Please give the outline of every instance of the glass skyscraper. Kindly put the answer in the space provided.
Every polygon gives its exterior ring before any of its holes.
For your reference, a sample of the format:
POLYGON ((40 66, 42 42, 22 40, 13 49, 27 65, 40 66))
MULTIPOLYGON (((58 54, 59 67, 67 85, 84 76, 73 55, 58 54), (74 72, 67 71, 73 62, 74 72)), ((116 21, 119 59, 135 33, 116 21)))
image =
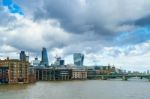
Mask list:
POLYGON ((46 48, 43 48, 42 51, 42 56, 41 65, 44 66, 49 66, 48 57, 46 48))
POLYGON ((21 51, 20 54, 20 60, 22 61, 26 61, 26 56, 25 51, 21 51))
POLYGON ((84 59, 84 55, 80 53, 74 53, 73 57, 74 61, 74 65, 79 67, 82 66, 83 66, 84 59))
POLYGON ((38 60, 37 56, 33 62, 33 66, 40 66, 40 60, 38 60))
POLYGON ((20 59, 21 61, 25 61, 29 62, 29 56, 26 55, 25 51, 21 51, 20 54, 20 59))

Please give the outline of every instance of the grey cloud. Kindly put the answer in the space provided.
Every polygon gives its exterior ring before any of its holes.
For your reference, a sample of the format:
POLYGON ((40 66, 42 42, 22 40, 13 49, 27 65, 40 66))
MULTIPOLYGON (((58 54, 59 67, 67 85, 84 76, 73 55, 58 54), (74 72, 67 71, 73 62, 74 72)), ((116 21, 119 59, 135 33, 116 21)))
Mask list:
POLYGON ((101 34, 111 34, 112 31, 107 31, 110 29, 106 28, 110 25, 116 25, 121 23, 119 22, 123 22, 131 20, 135 20, 140 18, 144 16, 142 15, 147 15, 148 11, 145 11, 145 9, 148 9, 148 4, 150 4, 150 2, 144 1, 138 1, 138 2, 134 0, 132 1, 127 1, 111 0, 107 0, 103 1, 95 0, 94 1, 86 0, 85 4, 83 6, 79 0, 71 0, 73 1, 65 0, 44 0, 43 3, 43 7, 41 10, 37 10, 34 14, 35 14, 35 18, 39 19, 40 18, 53 18, 58 19, 61 23, 61 25, 62 27, 70 32, 80 33, 88 31, 93 31, 96 33, 101 34), (138 7, 143 7, 143 9, 135 9, 138 7), (111 6, 108 5, 112 4, 111 5, 111 6), (134 4, 135 2, 135 6, 134 4))
POLYGON ((121 27, 123 23, 132 22, 133 22, 142 18, 150 13, 150 11, 148 11, 150 3, 150 1, 144 0, 140 1, 134 0, 130 1, 110 0, 82 0, 83 2, 80 0, 39 0, 38 2, 35 0, 30 1, 28 0, 22 2, 19 0, 15 0, 15 2, 21 6, 24 10, 26 12, 24 12, 26 16, 34 16, 35 21, 51 19, 55 19, 59 21, 62 28, 70 33, 80 34, 83 33, 91 33, 98 34, 100 39, 104 38, 108 40, 112 39, 120 34, 119 31, 115 31, 118 30, 116 29, 121 27))
MULTIPOLYGON (((41 47, 45 46, 50 52, 55 48, 64 49, 64 55, 69 55, 75 52, 82 52, 87 54, 91 53, 100 54, 106 53, 101 51, 105 47, 119 46, 129 42, 133 42, 132 39, 137 37, 132 34, 128 36, 130 37, 125 38, 122 44, 119 43, 122 41, 113 42, 121 33, 119 31, 124 32, 128 31, 128 27, 126 30, 122 29, 118 31, 115 31, 123 25, 128 25, 131 21, 136 23, 132 25, 139 25, 143 26, 149 22, 147 17, 145 21, 145 16, 149 15, 150 11, 145 9, 149 9, 150 1, 146 0, 136 1, 138 0, 122 0, 124 1, 118 0, 87 0, 83 3, 79 2, 81 0, 23 0, 25 1, 19 0, 14 0, 14 2, 18 4, 24 12, 26 18, 37 24, 41 26, 44 25, 39 22, 55 19, 61 24, 55 27, 63 30, 58 33, 50 30, 46 31, 38 32, 33 29, 26 31, 27 30, 26 26, 20 24, 11 28, 7 28, 7 32, 14 30, 18 33, 24 33, 15 35, 17 36, 8 37, 9 41, 5 42, 5 43, 14 47, 20 50, 26 50, 31 52, 40 53, 41 47), (37 34, 41 36, 40 41, 39 38, 35 39, 37 34), (20 30, 21 27, 25 31, 16 31, 16 30, 20 30), (29 35, 34 33, 35 35, 29 35), (102 53, 97 53, 100 51, 102 53), (65 32, 65 35, 62 33, 65 32)), ((126 51, 122 52, 119 50, 114 49, 109 55, 114 57, 118 56, 122 53, 129 54, 129 51, 132 51, 132 49, 126 49, 126 51)), ((0 24, 7 22, 8 18, 7 20, 1 23, 0 24)), ((49 27, 44 28, 47 30, 49 27)), ((11 20, 8 21, 13 23, 11 20)), ((37 29, 39 28, 34 28, 37 29)))
POLYGON ((120 26, 125 25, 133 25, 141 27, 144 26, 150 26, 150 14, 148 15, 147 15, 136 20, 129 21, 123 22, 120 24, 120 26))
POLYGON ((146 16, 144 16, 144 17, 140 19, 135 21, 134 24, 140 26, 150 26, 150 15, 146 16))
POLYGON ((17 17, 9 15, 8 11, 4 8, 0 6, 0 18, 1 18, 0 22, 0 26, 3 26, 4 27, 12 23, 13 22, 15 22, 16 18, 17 17))

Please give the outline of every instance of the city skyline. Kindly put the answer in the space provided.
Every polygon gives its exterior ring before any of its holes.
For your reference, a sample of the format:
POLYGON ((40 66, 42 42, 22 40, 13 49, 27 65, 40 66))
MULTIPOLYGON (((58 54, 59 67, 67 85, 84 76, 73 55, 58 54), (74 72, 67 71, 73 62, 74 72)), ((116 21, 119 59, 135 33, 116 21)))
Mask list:
POLYGON ((117 66, 120 68, 125 68, 133 70, 145 70, 150 69, 150 25, 149 21, 150 11, 148 10, 150 7, 150 1, 146 0, 137 1, 137 0, 128 1, 112 0, 92 0, 94 1, 86 0, 70 0, 72 1, 64 0, 39 0, 39 3, 35 0, 27 0, 23 1, 19 0, 0 0, 0 16, 3 20, 0 20, 0 58, 5 58, 9 56, 12 58, 18 58, 18 53, 22 50, 27 51, 32 61, 36 56, 39 57, 41 56, 40 51, 43 46, 47 48, 48 56, 50 62, 54 61, 56 55, 63 57, 65 59, 65 63, 73 63, 73 53, 83 53, 85 56, 84 65, 107 65, 109 64, 117 66))

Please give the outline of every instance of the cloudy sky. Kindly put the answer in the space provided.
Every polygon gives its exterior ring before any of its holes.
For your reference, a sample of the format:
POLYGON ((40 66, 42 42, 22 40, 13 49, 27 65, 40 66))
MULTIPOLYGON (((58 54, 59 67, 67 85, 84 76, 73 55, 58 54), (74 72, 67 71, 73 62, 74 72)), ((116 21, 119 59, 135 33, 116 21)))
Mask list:
POLYGON ((122 68, 133 70, 143 70, 150 69, 150 0, 0 0, 0 57, 3 58, 9 56, 12 58, 17 58, 20 50, 26 50, 31 57, 40 56, 40 52, 42 47, 46 47, 49 53, 49 58, 50 62, 54 61, 54 57, 57 55, 61 56, 66 59, 66 63, 73 63, 72 56, 73 52, 80 52, 85 54, 85 65, 104 65, 113 64, 117 67, 122 68))

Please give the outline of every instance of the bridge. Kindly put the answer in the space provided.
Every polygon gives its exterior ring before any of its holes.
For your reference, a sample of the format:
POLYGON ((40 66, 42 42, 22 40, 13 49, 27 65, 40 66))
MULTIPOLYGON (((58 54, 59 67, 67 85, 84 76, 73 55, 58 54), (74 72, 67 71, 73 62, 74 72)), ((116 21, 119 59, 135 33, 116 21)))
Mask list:
POLYGON ((104 80, 111 79, 121 78, 122 80, 126 81, 131 78, 136 77, 142 79, 144 78, 149 80, 150 82, 150 75, 142 74, 134 75, 136 74, 115 74, 113 75, 88 75, 88 77, 86 78, 91 79, 100 79, 104 80))

